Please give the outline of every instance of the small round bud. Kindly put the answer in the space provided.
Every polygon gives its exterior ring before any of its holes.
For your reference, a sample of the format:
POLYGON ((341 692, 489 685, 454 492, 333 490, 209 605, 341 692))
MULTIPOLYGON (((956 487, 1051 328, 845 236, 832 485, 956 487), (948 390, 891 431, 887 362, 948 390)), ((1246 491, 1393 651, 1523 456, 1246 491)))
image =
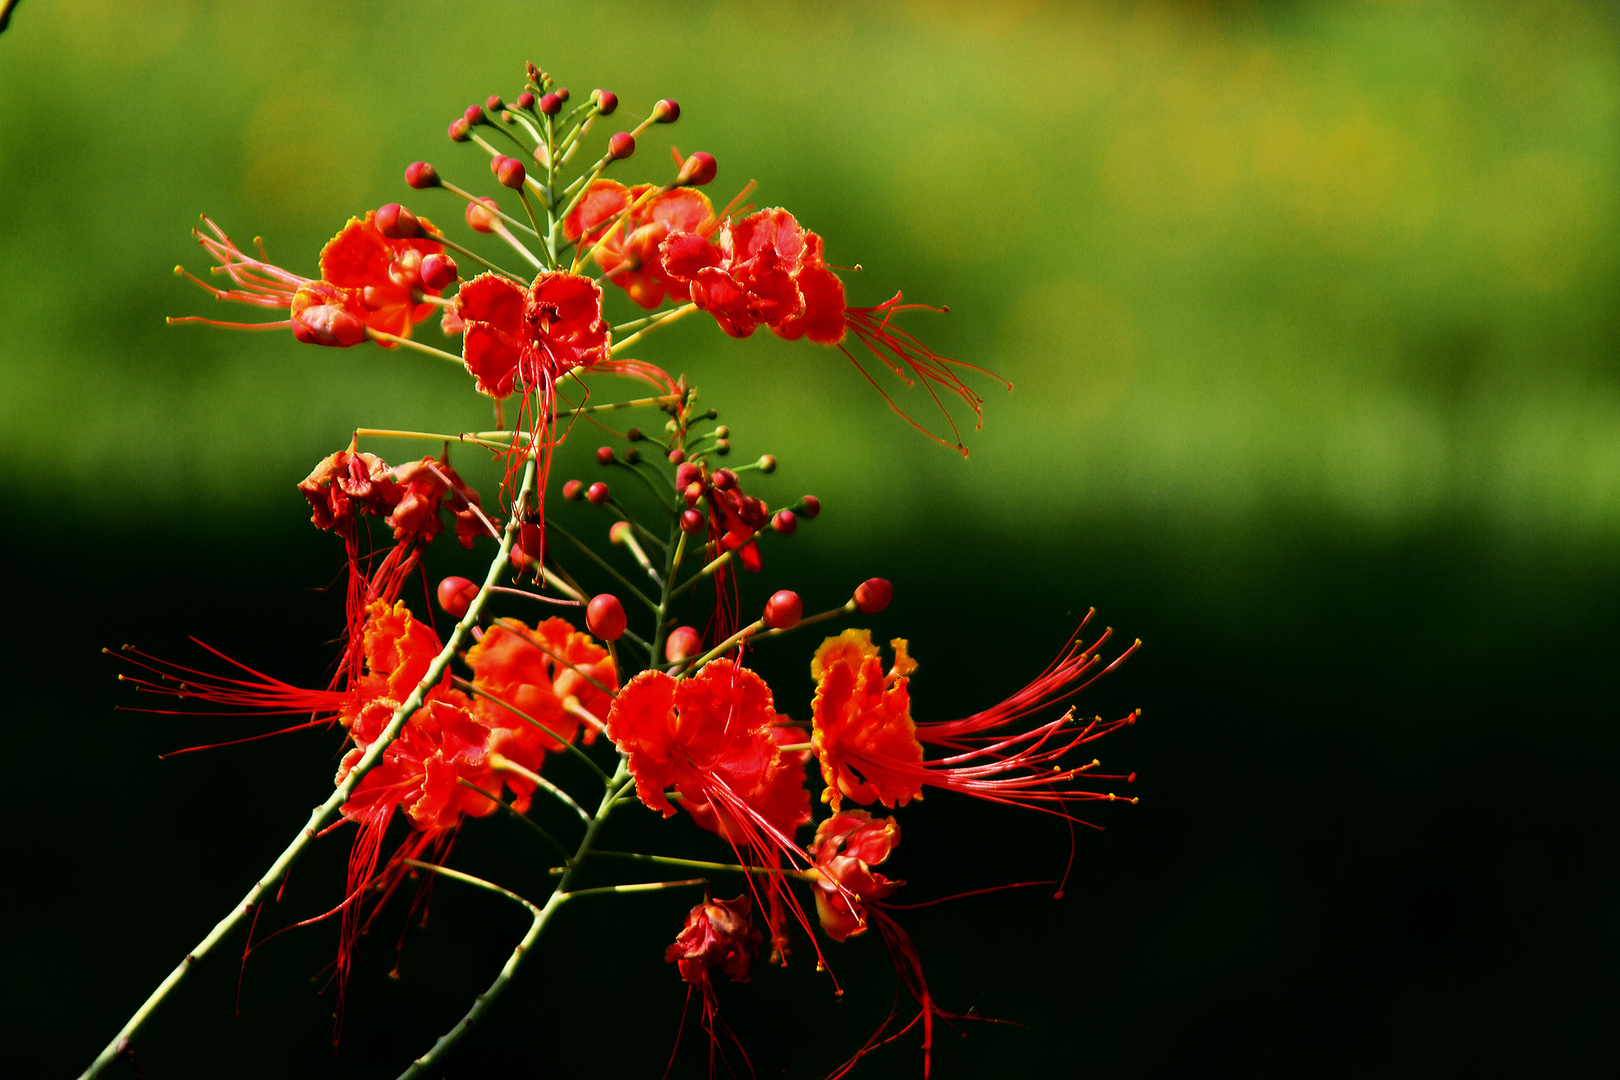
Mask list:
POLYGON ((493 231, 497 222, 497 218, 493 212, 497 205, 493 199, 485 197, 475 202, 468 203, 465 213, 466 221, 471 228, 478 232, 487 234, 493 231))
POLYGON ((463 618, 480 590, 480 586, 466 578, 455 576, 443 578, 437 589, 437 600, 443 610, 457 619, 463 618))
POLYGON ((548 92, 538 99, 538 107, 540 112, 548 116, 554 116, 561 110, 562 100, 556 93, 548 92))
POLYGON ((609 154, 613 159, 620 160, 628 158, 634 153, 636 146, 634 137, 625 132, 618 132, 610 137, 608 145, 609 154))
POLYGON ((606 466, 612 464, 615 459, 615 452, 610 446, 602 446, 596 452, 595 456, 599 465, 606 466))
POLYGON ((703 497, 704 491, 703 483, 694 481, 686 486, 682 494, 683 499, 687 506, 692 507, 703 497))
POLYGON ((866 614, 874 614, 883 611, 890 603, 893 593, 893 586, 887 579, 873 578, 864 582, 856 588, 854 595, 857 611, 866 614))
POLYGON ((668 455, 668 459, 670 463, 678 465, 685 461, 686 457, 686 453, 683 449, 677 448, 670 451, 668 455))
POLYGON ((790 510, 783 509, 774 515, 771 522, 772 528, 777 532, 783 535, 790 535, 796 530, 798 522, 797 516, 790 510))
POLYGON ((631 465, 635 465, 641 462, 642 456, 638 449, 632 448, 626 452, 625 461, 631 465))
POLYGON ((694 509, 688 509, 682 512, 680 519, 680 529, 687 534, 697 534, 703 532, 706 524, 703 515, 694 509))
POLYGON ((526 171, 521 161, 511 157, 504 156, 494 160, 492 164, 495 174, 502 185, 514 190, 522 187, 526 178, 526 171))
POLYGON ((737 475, 731 470, 722 468, 716 471, 713 476, 713 483, 716 488, 723 491, 728 490, 737 484, 737 475))
POLYGON ((631 426, 626 432, 626 436, 629 441, 634 442, 641 441, 644 437, 643 432, 637 427, 631 426))
POLYGON ((774 455, 766 454, 761 457, 757 464, 760 472, 767 474, 773 473, 777 467, 777 460, 774 455))
POLYGON ((559 87, 555 92, 560 101, 567 102, 570 97, 570 90, 566 87, 559 87))
POLYGON ((564 498, 570 501, 578 501, 584 497, 585 488, 581 480, 573 479, 566 482, 563 486, 562 491, 564 498))
POLYGON ((611 594, 603 593, 592 598, 587 605, 586 618, 587 625, 591 633, 604 640, 611 641, 617 640, 624 632, 627 626, 627 620, 621 603, 617 597, 611 594))
POLYGON ((668 662, 675 663, 698 656, 702 647, 701 634, 692 626, 679 626, 670 632, 665 644, 665 655, 668 662))
POLYGON ((719 438, 729 438, 730 433, 728 425, 721 425, 716 427, 714 434, 719 438))
POLYGON ((531 92, 525 91, 516 98, 516 105, 522 109, 532 109, 536 100, 536 96, 531 92))
POLYGON ((501 110, 504 106, 502 99, 499 95, 492 95, 485 101, 485 108, 492 112, 501 110))
POLYGON ((610 541, 617 545, 621 545, 625 543, 626 538, 629 534, 632 528, 629 522, 620 520, 610 527, 609 534, 610 541))
POLYGON ((703 186, 712 181, 717 173, 717 162, 713 156, 705 152, 697 152, 686 159, 678 173, 677 184, 691 186, 703 186))
POLYGON ((488 123, 488 119, 482 107, 475 105, 468 106, 463 115, 463 118, 470 126, 488 123))
POLYGON ((606 502, 610 494, 608 485, 604 482, 598 481, 589 486, 586 492, 586 499, 592 503, 599 505, 606 502))
POLYGON ((409 210, 396 203, 391 203, 383 206, 376 212, 374 220, 377 227, 384 236, 390 239, 409 239, 418 236, 420 232, 419 222, 415 215, 409 210))
POLYGON ((652 113, 653 119, 659 123, 673 123, 679 118, 680 108, 677 102, 672 99, 662 99, 655 104, 652 113))
POLYGON ((416 162, 408 166, 405 172, 405 178, 408 185, 415 189, 423 189, 440 186, 440 179, 435 169, 431 164, 424 162, 416 162))
POLYGON ((764 621, 769 628, 786 630, 796 626, 802 618, 803 607, 801 599, 795 591, 783 590, 776 593, 766 602, 764 613, 764 621))
POLYGON ((448 131, 450 139, 457 142, 468 141, 470 126, 464 118, 458 116, 449 124, 448 131))
POLYGON ((711 407, 704 412, 704 417, 709 420, 715 420, 718 416, 718 412, 716 408, 711 407))
MULTIPOLYGON (((675 419, 671 419, 666 422, 665 427, 666 432, 670 434, 674 434, 680 429, 675 419)), ((665 406, 666 410, 674 408, 671 406, 665 406)))
POLYGON ((598 111, 600 115, 610 115, 616 110, 618 103, 618 96, 612 91, 598 89, 592 92, 598 104, 598 111))
POLYGON ((731 445, 728 439, 721 438, 716 440, 714 449, 716 454, 720 456, 725 456, 729 454, 731 450, 731 445))
POLYGON ((678 488, 683 488, 692 483, 702 481, 702 467, 695 463, 683 463, 676 469, 676 483, 678 488))
POLYGON ((818 498, 806 495, 800 501, 799 514, 807 519, 812 519, 820 513, 821 505, 818 498))
POLYGON ((442 291, 458 279, 458 267, 452 258, 441 254, 431 254, 422 259, 420 271, 422 284, 428 289, 442 291))

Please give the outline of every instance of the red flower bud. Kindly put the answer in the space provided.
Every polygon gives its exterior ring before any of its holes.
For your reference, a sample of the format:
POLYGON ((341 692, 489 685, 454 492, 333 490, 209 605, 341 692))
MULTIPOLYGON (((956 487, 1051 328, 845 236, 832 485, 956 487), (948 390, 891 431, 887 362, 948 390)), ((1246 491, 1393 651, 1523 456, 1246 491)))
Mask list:
POLYGON ((617 95, 610 91, 599 89, 592 92, 598 104, 598 112, 602 115, 610 115, 616 110, 618 103, 617 95))
POLYGON ((458 117, 449 124, 448 133, 451 140, 459 142, 468 140, 470 127, 467 121, 462 117, 458 117))
POLYGON ((702 467, 695 463, 685 463, 679 465, 676 471, 676 484, 678 488, 683 488, 692 483, 702 481, 702 467))
POLYGON ((544 533, 539 525, 526 521, 520 527, 517 541, 512 545, 509 556, 511 565, 521 573, 532 564, 543 560, 545 547, 544 533))
POLYGON ((538 102, 539 111, 548 116, 554 116, 561 110, 562 100, 557 93, 549 92, 541 97, 538 102))
POLYGON ((766 454, 759 459, 758 465, 759 471, 765 474, 773 473, 777 467, 777 460, 774 455, 766 454))
POLYGON ((632 529, 630 522, 621 520, 610 527, 609 534, 610 541, 616 545, 622 545, 632 529))
POLYGON ((680 114, 680 108, 677 102, 672 99, 662 99, 655 104, 652 113, 654 120, 659 123, 671 123, 677 120, 680 114))
POLYGON ((866 614, 874 614, 883 611, 891 601, 893 593, 893 586, 887 579, 873 578, 864 582, 856 588, 854 595, 857 611, 866 614))
POLYGON ((634 442, 640 441, 644 436, 640 428, 632 426, 626 430, 626 436, 629 441, 634 442))
POLYGON ((695 481, 687 485, 683 492, 683 499, 689 507, 694 506, 704 493, 704 487, 701 482, 695 481))
POLYGON ((423 189, 440 186, 440 179, 435 169, 431 164, 424 162, 416 162, 407 167, 405 174, 405 178, 408 185, 415 189, 423 189))
POLYGON ((563 102, 567 102, 570 97, 570 90, 566 87, 560 87, 555 92, 559 99, 563 102))
POLYGON ((297 340, 304 343, 335 347, 350 347, 366 340, 367 325, 358 317, 339 304, 328 303, 310 306, 294 312, 291 317, 292 329, 297 340))
POLYGON ((415 215, 409 210, 396 203, 383 205, 375 214, 375 223, 382 235, 390 239, 410 239, 418 236, 420 232, 419 222, 415 215))
POLYGON ((702 647, 701 636, 695 628, 690 626, 679 626, 670 632, 665 644, 666 659, 672 663, 698 656, 702 647))
POLYGON ((680 519, 680 528, 687 534, 695 535, 703 531, 706 525, 705 518, 697 511, 693 509, 688 509, 682 512, 680 519))
POLYGON ((719 490, 728 490, 736 485, 738 476, 731 470, 723 468, 714 473, 713 484, 719 490))
POLYGON ((516 98, 516 103, 519 108, 526 109, 532 109, 536 100, 535 95, 531 92, 525 91, 516 98))
POLYGON ((608 485, 604 482, 599 481, 594 483, 587 489, 586 497, 591 503, 600 505, 606 502, 610 494, 608 485))
POLYGON ((586 614, 586 622, 591 633, 604 640, 611 641, 617 640, 624 632, 627 626, 627 620, 621 603, 617 597, 611 594, 603 593, 595 596, 588 603, 586 614))
POLYGON ((636 146, 634 137, 625 132, 618 132, 610 137, 608 147, 610 156, 617 160, 626 159, 634 153, 636 146))
POLYGON ((468 107, 463 114, 463 118, 469 126, 488 123, 488 119, 482 108, 476 104, 468 107))
POLYGON ((573 479, 566 482, 563 486, 562 491, 564 498, 570 501, 578 501, 583 498, 585 489, 583 483, 579 480, 573 479))
POLYGON ((790 510, 783 509, 774 515, 771 523, 774 530, 783 535, 790 535, 796 530, 798 521, 796 515, 790 510))
POLYGON ((799 514, 807 519, 812 519, 820 513, 821 505, 818 498, 806 495, 800 501, 799 514))
POLYGON ((697 152, 686 159, 679 172, 676 183, 681 185, 698 186, 706 185, 714 179, 717 173, 717 162, 713 156, 705 152, 697 152))
POLYGON ((669 452, 668 457, 669 463, 678 465, 682 463, 686 460, 686 453, 683 449, 677 448, 669 452))
POLYGON ((615 456, 614 450, 608 446, 602 446, 596 452, 595 456, 599 465, 605 466, 613 463, 615 456))
POLYGON ((466 578, 455 576, 450 576, 443 579, 438 586, 437 591, 438 603, 443 610, 457 619, 463 618, 480 590, 480 586, 466 578))
POLYGON ((498 219, 492 211, 497 205, 494 200, 486 197, 475 202, 468 203, 465 213, 466 220, 469 226, 478 232, 486 234, 492 232, 498 219))
POLYGON ((422 259, 420 274, 423 285, 429 289, 442 291, 458 279, 458 267, 452 258, 441 254, 431 254, 422 259))
POLYGON ((789 590, 783 590, 774 594, 767 602, 764 612, 764 621, 768 627, 775 629, 790 629, 798 624, 802 616, 802 602, 797 593, 789 590))
POLYGON ((511 157, 503 156, 492 160, 492 169, 502 185, 515 190, 521 188, 525 182, 526 174, 522 161, 511 157))
POLYGON ((502 99, 499 95, 492 95, 486 100, 485 107, 491 111, 496 111, 500 110, 504 107, 502 99))

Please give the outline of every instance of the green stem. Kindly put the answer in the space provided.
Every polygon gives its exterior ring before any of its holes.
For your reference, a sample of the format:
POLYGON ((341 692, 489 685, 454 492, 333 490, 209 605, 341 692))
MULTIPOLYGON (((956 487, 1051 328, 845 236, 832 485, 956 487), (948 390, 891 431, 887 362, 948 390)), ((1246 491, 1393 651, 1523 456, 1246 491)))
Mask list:
POLYGON ((546 520, 545 525, 548 530, 553 530, 568 540, 617 580, 633 595, 650 609, 657 611, 657 605, 651 600, 609 563, 604 560, 581 541, 551 520, 546 520))
POLYGON ((559 852, 566 859, 570 857, 569 851, 545 829, 526 815, 518 811, 510 804, 504 801, 463 777, 458 777, 458 784, 482 795, 512 816, 528 826, 559 852))

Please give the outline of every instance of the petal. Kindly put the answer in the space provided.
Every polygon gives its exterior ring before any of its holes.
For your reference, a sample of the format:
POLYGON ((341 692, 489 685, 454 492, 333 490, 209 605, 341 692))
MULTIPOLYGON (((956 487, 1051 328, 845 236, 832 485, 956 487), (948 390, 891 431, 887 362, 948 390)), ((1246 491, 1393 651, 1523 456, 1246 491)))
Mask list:
POLYGON ((523 345, 506 333, 484 322, 468 322, 464 332, 463 357, 465 368, 476 378, 476 390, 497 399, 506 397, 512 393, 513 380, 523 351, 523 345))
POLYGON ((459 290, 456 300, 456 312, 463 321, 479 320, 499 328, 509 334, 516 335, 521 333, 523 312, 527 297, 525 290, 510 280, 492 272, 486 272, 477 276, 459 290))

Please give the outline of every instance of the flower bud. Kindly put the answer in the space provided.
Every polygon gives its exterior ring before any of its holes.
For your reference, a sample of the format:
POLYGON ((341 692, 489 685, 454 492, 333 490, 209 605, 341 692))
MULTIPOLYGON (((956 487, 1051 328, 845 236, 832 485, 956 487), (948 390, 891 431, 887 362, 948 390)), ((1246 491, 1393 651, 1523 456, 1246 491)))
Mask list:
POLYGON ((676 484, 678 488, 683 488, 692 483, 702 481, 702 467, 695 463, 683 463, 676 469, 676 484))
POLYGON ((799 514, 807 519, 812 519, 818 515, 821 509, 820 501, 817 497, 806 495, 800 501, 799 514))
POLYGON ((480 590, 480 586, 466 578, 455 576, 450 576, 443 579, 437 587, 437 599, 440 606, 445 612, 458 619, 465 617, 472 601, 476 598, 480 590))
POLYGON ((783 535, 791 535, 797 528, 797 516, 790 510, 783 509, 773 516, 771 523, 774 530, 783 535))
POLYGON ((458 116, 449 124, 448 133, 451 140, 459 142, 468 141, 470 126, 464 118, 458 116))
POLYGON ((592 598, 587 605, 586 618, 587 625, 591 633, 604 640, 611 641, 617 640, 624 632, 627 626, 627 620, 621 603, 617 597, 611 594, 603 593, 592 598))
POLYGON ((569 88, 565 87, 559 87, 555 92, 560 101, 566 103, 571 96, 569 88))
POLYGON ((415 215, 409 210, 396 203, 391 203, 383 206, 376 212, 374 221, 381 234, 390 239, 408 239, 417 237, 420 232, 419 222, 415 215))
POLYGON ((526 172, 522 162, 515 158, 507 156, 497 157, 492 162, 492 169, 502 185, 512 189, 520 189, 525 182, 526 172))
POLYGON ((773 455, 765 454, 758 460, 757 465, 760 472, 764 474, 775 473, 777 466, 777 458, 773 455))
POLYGON ((709 420, 715 420, 718 416, 718 412, 716 408, 711 407, 704 412, 704 417, 709 420))
POLYGON ((680 448, 669 451, 668 458, 671 464, 679 465, 686 460, 686 452, 680 448))
POLYGON ((704 485, 700 482, 694 481, 686 486, 683 492, 683 499, 688 507, 693 507, 703 497, 704 491, 704 485))
POLYGON ((618 103, 617 95, 611 91, 598 89, 592 92, 598 104, 598 111, 600 115, 610 115, 616 110, 618 103))
POLYGON ((730 433, 728 425, 720 425, 715 428, 714 434, 719 438, 728 438, 730 433))
POLYGON ((595 456, 599 465, 606 466, 612 464, 615 459, 615 454, 613 449, 608 446, 602 446, 596 452, 595 456))
POLYGON ((728 490, 736 485, 738 476, 731 470, 722 468, 713 474, 713 483, 716 488, 723 491, 728 490))
POLYGON ((580 480, 572 479, 563 484, 562 492, 565 499, 571 501, 578 501, 583 498, 585 489, 583 484, 580 480))
POLYGON ((642 459, 642 455, 638 449, 632 448, 626 452, 625 460, 627 464, 634 465, 639 464, 642 459))
POLYGON ((717 162, 713 156, 705 152, 696 152, 685 160, 675 182, 680 185, 695 186, 703 186, 712 181, 717 173, 717 162))
POLYGON ((469 226, 478 232, 486 234, 493 232, 497 219, 492 211, 497 205, 493 199, 485 197, 475 202, 468 203, 465 213, 466 220, 469 226))
POLYGON ((626 434, 627 439, 632 442, 636 442, 640 441, 645 437, 640 428, 633 426, 627 429, 626 434))
POLYGON ((458 279, 458 268, 454 260, 448 256, 440 254, 433 254, 425 257, 422 261, 420 271, 421 281, 426 288, 437 291, 442 291, 458 279))
POLYGON ((604 482, 598 481, 589 486, 586 492, 586 499, 592 503, 599 505, 605 503, 609 497, 610 493, 608 485, 604 482))
POLYGON ((677 102, 672 99, 662 99, 655 104, 652 113, 653 119, 659 123, 674 123, 680 115, 680 108, 677 102))
POLYGON ((680 519, 680 527, 683 532, 694 535, 703 532, 706 524, 703 515, 693 509, 688 509, 682 512, 680 519))
POLYGON ((668 662, 675 663, 698 656, 702 648, 701 634, 692 626, 679 626, 671 631, 665 643, 665 655, 668 662))
POLYGON ((468 107, 463 114, 463 118, 469 126, 489 123, 488 119, 482 108, 476 104, 468 107))
MULTIPOLYGON (((415 248, 405 248, 389 264, 386 272, 391 281, 402 288, 407 289, 421 287, 423 283, 420 274, 424 256, 415 248)), ((363 292, 370 293, 375 287, 367 286, 363 292)), ((366 302, 372 306, 380 306, 380 303, 373 305, 369 295, 366 302)))
POLYGON ((892 598, 893 590, 892 584, 888 580, 880 578, 873 578, 864 582, 856 588, 854 595, 857 611, 866 614, 874 614, 883 611, 889 604, 892 598))
POLYGON ((520 527, 518 537, 510 549, 509 558, 511 565, 520 573, 543 560, 545 547, 544 532, 540 526, 531 522, 524 522, 520 527))
POLYGON ((405 178, 408 185, 415 189, 423 189, 440 186, 440 179, 435 169, 431 164, 419 161, 408 166, 405 172, 405 178))
POLYGON ((501 110, 505 107, 502 100, 499 95, 492 95, 485 101, 485 108, 492 112, 501 110))
POLYGON ((764 613, 764 622, 770 628, 783 630, 790 629, 798 624, 802 617, 803 608, 801 599, 795 591, 783 590, 776 593, 766 602, 764 613))
POLYGON ((609 528, 609 540, 616 545, 622 545, 632 528, 629 522, 621 520, 609 528))
POLYGON ((295 299, 295 309, 290 319, 295 338, 300 342, 332 347, 349 347, 365 341, 367 336, 365 323, 342 305, 329 303, 297 308, 295 299))
POLYGON ((549 92, 539 98, 538 105, 539 111, 548 116, 554 116, 561 110, 562 100, 557 93, 549 92))
POLYGON ((636 146, 634 137, 625 132, 618 132, 610 137, 608 145, 609 154, 613 159, 620 160, 628 158, 634 153, 636 146))
POLYGON ((524 91, 516 98, 516 105, 522 109, 532 109, 536 100, 535 96, 532 92, 524 91))
POLYGON ((716 440, 714 448, 715 453, 720 456, 725 456, 729 454, 731 450, 731 445, 728 439, 721 438, 716 440))

